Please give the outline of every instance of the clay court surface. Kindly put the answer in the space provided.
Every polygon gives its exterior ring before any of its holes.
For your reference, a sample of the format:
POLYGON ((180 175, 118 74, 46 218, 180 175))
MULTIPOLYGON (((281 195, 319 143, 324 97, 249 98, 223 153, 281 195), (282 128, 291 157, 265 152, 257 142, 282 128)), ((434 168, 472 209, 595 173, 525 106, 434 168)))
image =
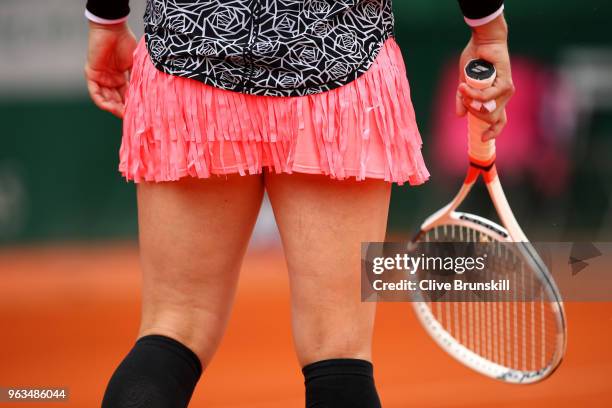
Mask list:
MULTIPOLYGON (((67 403, 0 403, 0 406, 45 406, 98 407, 108 378, 133 343, 138 328, 140 275, 136 245, 131 243, 105 244, 96 245, 59 245, 29 248, 3 248, 0 252, 0 386, 69 387, 71 397, 67 403)), ((375 334, 374 356, 377 385, 385 408, 418 407, 611 407, 612 401, 612 303, 566 303, 569 331, 567 357, 557 372, 543 383, 529 386, 505 385, 473 373, 456 362, 437 347, 420 327, 408 303, 388 303, 379 305, 375 334)), ((258 408, 303 408, 303 389, 301 373, 293 352, 290 330, 288 283, 282 252, 275 250, 250 251, 246 259, 231 323, 218 354, 202 378, 193 398, 191 407, 258 408)))

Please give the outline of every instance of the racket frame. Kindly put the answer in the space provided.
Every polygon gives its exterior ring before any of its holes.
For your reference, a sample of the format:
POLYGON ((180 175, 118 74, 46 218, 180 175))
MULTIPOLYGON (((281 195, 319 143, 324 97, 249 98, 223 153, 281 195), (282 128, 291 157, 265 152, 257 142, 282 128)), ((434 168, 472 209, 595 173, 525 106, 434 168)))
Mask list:
POLYGON ((515 243, 523 258, 537 274, 537 278, 542 282, 547 297, 551 302, 557 329, 556 340, 561 346, 556 348, 550 364, 537 371, 530 370, 524 371, 503 366, 485 358, 470 350, 454 338, 436 319, 427 303, 423 301, 418 291, 414 293, 413 307, 418 318, 429 334, 447 353, 470 368, 486 376, 512 384, 526 384, 538 382, 551 375, 560 364, 565 353, 567 333, 564 308, 559 291, 547 267, 527 239, 515 218, 501 186, 494 162, 494 156, 489 164, 478 163, 471 159, 467 175, 461 188, 452 201, 425 220, 413 242, 417 241, 429 230, 444 225, 466 226, 498 241, 515 243), (456 211, 467 196, 481 174, 499 217, 504 227, 485 218, 473 214, 456 211))

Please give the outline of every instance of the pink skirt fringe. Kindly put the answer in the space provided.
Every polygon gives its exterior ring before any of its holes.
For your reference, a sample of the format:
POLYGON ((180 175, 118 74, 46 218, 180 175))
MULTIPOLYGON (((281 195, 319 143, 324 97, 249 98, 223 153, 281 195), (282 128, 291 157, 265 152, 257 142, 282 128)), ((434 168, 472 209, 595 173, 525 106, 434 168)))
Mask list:
POLYGON ((195 80, 166 74, 156 69, 149 59, 144 40, 140 41, 134 55, 134 63, 126 99, 119 169, 125 178, 134 182, 151 181, 174 181, 186 176, 207 178, 214 174, 259 174, 265 166, 278 173, 298 172, 327 175, 336 179, 354 177, 358 180, 374 178, 401 184, 407 181, 413 186, 425 182, 429 177, 421 152, 422 141, 418 130, 410 97, 410 90, 401 51, 394 38, 389 37, 368 71, 355 80, 341 87, 313 95, 293 97, 259 96, 220 89, 195 80))

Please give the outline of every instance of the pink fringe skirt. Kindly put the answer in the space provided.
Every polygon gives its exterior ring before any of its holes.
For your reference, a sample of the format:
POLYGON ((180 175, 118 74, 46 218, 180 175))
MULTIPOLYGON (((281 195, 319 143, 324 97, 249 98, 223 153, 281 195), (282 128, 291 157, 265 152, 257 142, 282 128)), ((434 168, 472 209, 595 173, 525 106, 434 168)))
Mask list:
POLYGON ((407 181, 413 186, 425 182, 429 177, 421 152, 422 141, 418 130, 410 97, 410 90, 401 51, 393 37, 389 37, 369 70, 353 81, 336 89, 312 95, 293 97, 261 96, 225 90, 191 79, 170 75, 157 70, 150 61, 143 38, 136 49, 124 114, 119 170, 126 179, 136 181, 172 181, 188 176, 201 178, 234 173, 242 175, 262 173, 264 166, 277 173, 297 172, 326 175, 339 180, 354 177, 359 180, 373 178, 403 184, 407 181))

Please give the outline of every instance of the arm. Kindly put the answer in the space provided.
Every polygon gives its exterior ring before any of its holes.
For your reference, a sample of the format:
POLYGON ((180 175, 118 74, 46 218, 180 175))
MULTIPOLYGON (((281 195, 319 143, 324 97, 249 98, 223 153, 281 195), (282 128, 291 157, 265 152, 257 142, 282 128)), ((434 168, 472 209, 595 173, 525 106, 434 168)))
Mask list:
POLYGON ((464 16, 466 23, 472 27, 483 25, 493 20, 497 17, 502 14, 504 7, 504 0, 459 0, 459 5, 464 16))
POLYGON ((132 55, 136 47, 136 39, 126 22, 129 11, 128 0, 88 0, 85 15, 89 20, 89 39, 87 61, 85 67, 85 75, 90 96, 95 104, 100 108, 110 112, 119 117, 123 117, 123 112, 130 71, 132 66, 132 55))
POLYGON ((503 13, 503 0, 458 0, 466 22, 471 28, 471 38, 462 53, 459 64, 459 83, 457 95, 456 111, 459 116, 464 116, 468 111, 491 125, 483 136, 484 141, 496 137, 501 131, 507 122, 505 107, 515 90, 512 79, 507 41, 508 35, 508 28, 503 13), (477 90, 470 87, 465 83, 464 72, 464 67, 468 60, 480 57, 491 62, 496 66, 497 76, 493 86, 484 90, 477 90), (479 106, 487 102, 493 111, 489 112, 484 108, 477 110, 473 106, 479 106))
POLYGON ((129 0, 87 0, 85 15, 89 20, 102 24, 117 24, 126 21, 130 11, 129 4, 129 0))

